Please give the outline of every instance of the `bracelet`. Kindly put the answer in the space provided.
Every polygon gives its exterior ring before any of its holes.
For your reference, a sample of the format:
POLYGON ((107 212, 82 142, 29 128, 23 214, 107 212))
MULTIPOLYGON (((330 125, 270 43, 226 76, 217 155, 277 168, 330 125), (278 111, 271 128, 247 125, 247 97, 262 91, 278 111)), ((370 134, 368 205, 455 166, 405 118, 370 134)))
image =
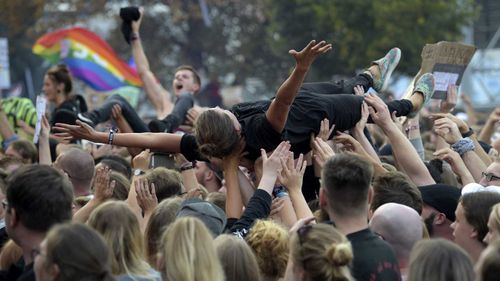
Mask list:
POLYGON ((462 134, 463 139, 464 138, 469 137, 474 134, 474 133, 473 129, 469 127, 469 130, 466 132, 462 134))
POLYGON ((184 164, 180 167, 180 170, 181 172, 193 169, 194 167, 193 162, 189 162, 184 164))
POLYGON ((139 34, 138 32, 132 32, 130 35, 130 40, 133 41, 139 39, 140 39, 139 34))
POLYGON ((108 140, 108 144, 112 145, 113 144, 114 134, 116 133, 116 129, 110 128, 109 131, 108 140))
POLYGON ((470 138, 466 137, 456 142, 455 144, 451 145, 451 148, 461 156, 467 152, 472 151, 475 149, 475 146, 473 142, 470 138))

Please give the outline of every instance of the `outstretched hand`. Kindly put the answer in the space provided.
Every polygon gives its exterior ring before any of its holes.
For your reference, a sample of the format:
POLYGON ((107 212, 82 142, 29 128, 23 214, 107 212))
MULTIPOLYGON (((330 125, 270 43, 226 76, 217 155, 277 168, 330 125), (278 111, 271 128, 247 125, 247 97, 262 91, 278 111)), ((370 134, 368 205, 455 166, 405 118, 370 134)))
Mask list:
POLYGON ((299 52, 293 49, 288 52, 295 58, 298 67, 303 67, 307 69, 318 56, 322 54, 326 53, 332 49, 332 44, 327 44, 325 40, 318 43, 317 44, 315 40, 311 40, 308 45, 299 52))
POLYGON ((96 131, 89 125, 77 120, 76 125, 72 125, 63 123, 56 123, 53 129, 59 132, 54 135, 65 140, 78 139, 85 139, 93 141, 97 141, 94 138, 96 131))

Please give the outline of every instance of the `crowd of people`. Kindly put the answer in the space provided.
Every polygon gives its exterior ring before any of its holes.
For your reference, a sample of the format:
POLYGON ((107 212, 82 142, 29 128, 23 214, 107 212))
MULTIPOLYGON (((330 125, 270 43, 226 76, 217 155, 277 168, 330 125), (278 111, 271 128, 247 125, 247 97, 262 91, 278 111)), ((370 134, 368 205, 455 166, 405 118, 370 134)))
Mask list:
POLYGON ((431 102, 435 81, 431 73, 420 74, 411 92, 399 100, 384 101, 375 93, 384 91, 401 57, 401 51, 394 47, 385 56, 366 65, 366 70, 351 79, 316 83, 303 83, 314 60, 333 49, 326 41, 312 41, 300 51, 290 50, 295 66, 272 99, 238 104, 229 109, 198 107, 194 98, 201 89, 201 80, 193 67, 183 65, 176 70, 171 92, 162 87, 152 72, 141 44, 140 27, 144 14, 142 9, 128 8, 121 11, 125 26, 122 30, 129 43, 147 97, 156 110, 156 119, 146 123, 120 95, 110 96, 101 107, 88 111, 85 99, 74 93, 70 71, 63 65, 54 66, 45 74, 43 91, 53 109, 39 121, 41 126, 38 143, 24 136, 34 133, 33 109, 8 106, 10 101, 2 99, 0 109, 0 132, 2 143, 0 158, 0 280, 76 281, 81 280, 118 281, 326 280, 491 281, 500 279, 500 139, 495 139, 500 120, 500 109, 496 108, 485 118, 475 111, 466 95, 462 93, 467 118, 457 118, 457 86, 450 85, 445 99, 431 102))

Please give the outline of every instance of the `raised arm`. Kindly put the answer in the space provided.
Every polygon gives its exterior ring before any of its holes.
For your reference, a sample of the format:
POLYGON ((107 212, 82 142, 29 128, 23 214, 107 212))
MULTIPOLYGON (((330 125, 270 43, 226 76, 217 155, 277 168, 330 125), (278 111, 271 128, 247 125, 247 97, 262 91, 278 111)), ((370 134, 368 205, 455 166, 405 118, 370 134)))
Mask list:
MULTIPOLYGON (((172 153, 177 153, 181 152, 180 144, 181 142, 182 136, 176 134, 164 133, 114 133, 113 135, 111 144, 115 145, 128 147, 147 148, 172 153)), ((74 138, 79 139, 85 139, 99 143, 109 143, 110 135, 112 133, 106 132, 98 132, 88 125, 77 120, 77 125, 72 125, 60 123, 57 123, 54 129, 59 132, 55 135, 66 139, 70 139, 74 138)))
POLYGON ((131 44, 133 57, 137 68, 138 73, 144 84, 144 89, 148 98, 156 109, 158 119, 164 119, 173 108, 173 104, 171 100, 171 95, 157 80, 152 72, 151 72, 148 60, 144 52, 139 33, 140 27, 144 13, 142 6, 140 9, 140 18, 136 21, 132 21, 132 35, 131 44))
POLYGON ((282 132, 286 122, 290 108, 300 88, 311 65, 316 58, 318 56, 331 50, 332 45, 322 41, 316 44, 316 40, 312 40, 305 48, 299 52, 295 50, 290 50, 289 53, 296 59, 296 65, 291 74, 278 90, 275 97, 266 113, 266 118, 277 132, 282 132))
POLYGON ((384 132, 387 136, 392 146, 393 153, 399 164, 404 170, 412 181, 414 183, 418 186, 436 184, 429 172, 413 146, 400 129, 395 124, 392 120, 387 106, 380 98, 373 95, 367 95, 365 98, 365 102, 370 106, 369 109, 372 119, 384 132))

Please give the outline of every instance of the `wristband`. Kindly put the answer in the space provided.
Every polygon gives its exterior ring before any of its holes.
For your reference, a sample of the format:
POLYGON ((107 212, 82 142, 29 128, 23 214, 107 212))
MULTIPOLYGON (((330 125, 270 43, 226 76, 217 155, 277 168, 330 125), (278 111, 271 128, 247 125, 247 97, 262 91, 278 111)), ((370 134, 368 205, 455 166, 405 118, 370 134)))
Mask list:
POLYGON ((463 139, 464 138, 469 137, 474 134, 474 132, 472 128, 468 128, 470 129, 466 132, 462 134, 463 139))
POLYGON ((473 142, 470 138, 466 137, 456 142, 455 144, 451 145, 451 148, 461 156, 467 152, 472 151, 475 149, 475 146, 473 142))
POLYGON ((288 193, 286 189, 283 185, 276 185, 278 186, 274 186, 273 191, 272 193, 274 197, 278 198, 282 198, 283 197, 288 196, 288 193))
POLYGON ((139 39, 140 39, 139 34, 138 32, 132 32, 130 35, 130 40, 133 41, 139 39))
POLYGON ((112 145, 113 144, 114 134, 116 133, 116 129, 110 128, 109 131, 108 140, 108 144, 112 145))

